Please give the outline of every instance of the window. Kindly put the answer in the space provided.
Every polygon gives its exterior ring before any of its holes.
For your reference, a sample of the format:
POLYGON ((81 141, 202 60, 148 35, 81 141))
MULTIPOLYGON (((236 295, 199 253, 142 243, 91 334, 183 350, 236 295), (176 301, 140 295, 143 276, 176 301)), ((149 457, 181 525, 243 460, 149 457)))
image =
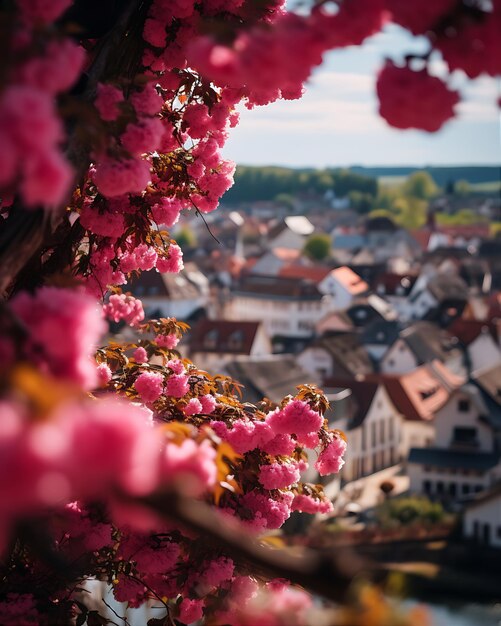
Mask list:
POLYGON ((389 420, 389 439, 391 442, 394 438, 394 419, 390 417, 389 420))
POLYGON ((377 444, 376 425, 376 423, 372 422, 371 427, 371 439, 372 447, 375 447, 377 444))
POLYGON ((477 437, 477 429, 473 427, 454 427, 453 432, 453 443, 455 444, 469 446, 475 446, 478 444, 477 437))
POLYGON ((444 493, 444 483, 441 481, 437 481, 436 486, 437 494, 441 494, 440 495, 444 493))
POLYGON ((465 484, 462 485, 462 494, 465 495, 466 495, 470 493, 470 485, 465 483, 465 484))
POLYGON ((365 424, 362 425, 361 434, 361 447, 362 451, 365 451, 366 449, 366 443, 367 433, 367 429, 365 424))
POLYGON ((230 336, 228 340, 228 345, 230 349, 238 350, 243 348, 243 343, 244 338, 242 330, 238 330, 233 332, 230 336))
POLYGON ((423 483, 423 490, 425 494, 431 494, 431 481, 427 480, 426 479, 423 483))
POLYGON ((385 422, 386 421, 382 420, 380 422, 380 443, 383 444, 385 440, 385 422))
POLYGON ((217 330, 216 329, 212 329, 205 335, 204 339, 203 344, 205 348, 213 349, 216 348, 219 334, 217 330))
POLYGON ((470 409, 470 403, 469 399, 460 399, 458 403, 458 411, 463 412, 468 412, 470 409))

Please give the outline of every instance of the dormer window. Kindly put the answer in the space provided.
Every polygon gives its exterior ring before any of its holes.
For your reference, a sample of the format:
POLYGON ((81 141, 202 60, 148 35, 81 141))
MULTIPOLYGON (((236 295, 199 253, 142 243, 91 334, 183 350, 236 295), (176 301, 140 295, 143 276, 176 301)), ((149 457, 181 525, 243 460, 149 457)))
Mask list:
POLYGON ((468 412, 470 409, 470 401, 464 398, 459 400, 458 405, 458 411, 463 412, 468 412))
POLYGON ((207 333, 204 338, 204 347, 209 349, 213 349, 216 348, 218 340, 218 331, 215 329, 213 329, 208 332, 207 333))
POLYGON ((230 349, 237 350, 242 349, 243 345, 243 333, 240 329, 232 333, 229 337, 228 342, 228 346, 230 349))

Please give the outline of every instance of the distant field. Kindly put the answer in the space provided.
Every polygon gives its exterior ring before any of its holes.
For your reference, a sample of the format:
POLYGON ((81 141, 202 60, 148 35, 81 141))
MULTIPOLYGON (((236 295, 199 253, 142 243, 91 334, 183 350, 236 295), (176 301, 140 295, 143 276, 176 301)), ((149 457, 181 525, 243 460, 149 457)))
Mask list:
POLYGON ((483 193, 492 193, 501 190, 501 181, 490 181, 492 182, 487 182, 472 184, 470 186, 472 191, 483 193))
POLYGON ((407 176, 401 175, 403 176, 391 175, 385 175, 377 177, 378 183, 383 187, 393 187, 398 186, 402 184, 407 180, 407 176))

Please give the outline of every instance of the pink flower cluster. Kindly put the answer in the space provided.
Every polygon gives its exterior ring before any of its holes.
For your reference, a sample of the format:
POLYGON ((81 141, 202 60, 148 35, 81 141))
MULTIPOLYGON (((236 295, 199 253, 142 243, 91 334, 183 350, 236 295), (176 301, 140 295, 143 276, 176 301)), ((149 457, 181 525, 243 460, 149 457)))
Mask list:
POLYGON ((90 356, 96 347, 100 337, 104 334, 106 327, 96 302, 82 292, 52 287, 42 287, 33 295, 23 291, 10 302, 12 310, 22 321, 29 335, 26 344, 27 357, 52 376, 75 383, 85 389, 93 388, 97 382, 96 365, 90 356))
POLYGON ((103 306, 103 311, 106 317, 107 317, 115 322, 124 321, 131 326, 137 326, 142 320, 143 322, 145 316, 142 302, 132 296, 123 294, 112 294, 109 298, 108 303, 103 306))
POLYGON ((269 465, 260 466, 259 481, 264 488, 269 490, 286 488, 295 483, 300 479, 300 471, 298 463, 273 463, 269 465))
POLYGON ((157 400, 162 395, 164 388, 164 376, 160 373, 147 371, 140 374, 136 379, 134 383, 134 387, 143 401, 146 403, 151 403, 157 400))
MULTIPOLYGON (((115 400, 64 403, 60 406, 47 422, 34 422, 25 417, 23 410, 11 403, 2 403, 2 424, 0 430, 0 525, 4 531, 17 516, 35 513, 49 506, 59 506, 76 499, 112 498, 118 489, 135 496, 147 494, 162 484, 174 484, 179 480, 191 495, 199 495, 214 484, 216 479, 215 450, 207 439, 200 444, 188 438, 179 445, 164 441, 163 431, 152 428, 147 413, 140 406, 115 400)), ((92 540, 95 544, 108 537, 107 530, 102 527, 92 540)))
POLYGON ((318 458, 315 467, 321 476, 323 476, 339 472, 344 463, 343 456, 345 454, 347 445, 345 440, 338 436, 335 436, 331 442, 323 449, 318 458))
POLYGON ((70 0, 57 0, 50 2, 43 0, 21 0, 17 3, 21 16, 21 23, 15 27, 7 44, 8 48, 5 52, 13 62, 8 67, 7 82, 0 97, 0 187, 1 195, 14 191, 20 194, 25 206, 55 208, 68 199, 73 176, 72 169, 62 154, 60 146, 64 139, 64 130, 56 109, 55 96, 69 89, 77 80, 82 70, 85 59, 84 49, 69 39, 50 36, 40 39, 39 30, 58 17, 70 4, 70 0))
POLYGON ((458 92, 449 90, 446 84, 438 78, 430 75, 425 68, 417 72, 407 66, 399 67, 388 61, 378 76, 377 89, 380 105, 379 111, 381 116, 391 125, 398 128, 413 128, 431 132, 435 132, 441 128, 446 121, 455 115, 454 107, 459 101, 458 92), (421 97, 426 92, 426 98, 421 97))

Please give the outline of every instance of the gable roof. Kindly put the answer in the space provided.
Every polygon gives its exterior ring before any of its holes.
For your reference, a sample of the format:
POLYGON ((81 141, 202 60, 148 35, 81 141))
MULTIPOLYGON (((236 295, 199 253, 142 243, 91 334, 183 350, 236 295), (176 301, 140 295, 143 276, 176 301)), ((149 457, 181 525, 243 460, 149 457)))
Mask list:
POLYGON ((284 265, 279 271, 278 275, 284 278, 305 279, 310 280, 315 283, 322 281, 327 276, 331 270, 327 267, 311 266, 295 264, 284 265))
POLYGON ((298 385, 319 382, 314 375, 308 373, 299 366, 292 355, 271 355, 267 357, 254 358, 250 357, 239 357, 227 364, 224 368, 230 376, 244 385, 243 395, 246 401, 257 402, 266 397, 275 402, 280 402, 287 394, 295 394, 298 385))
POLYGON ((177 274, 165 273, 161 274, 156 270, 142 272, 138 279, 127 285, 127 289, 135 296, 142 299, 150 297, 155 298, 166 298, 170 300, 190 300, 199 298, 201 294, 200 286, 190 279, 186 271, 182 271, 177 274))
POLYGON ((457 318, 448 326, 447 330, 451 335, 457 338, 459 342, 465 346, 468 346, 472 343, 483 333, 489 333, 493 340, 497 341, 497 334, 498 330, 496 325, 490 322, 471 319, 457 318))
POLYGON ((399 376, 383 375, 381 377, 390 398, 396 408, 407 420, 416 421, 429 421, 433 419, 435 412, 444 406, 450 396, 450 389, 446 384, 446 380, 449 384, 456 383, 453 388, 457 388, 463 381, 453 379, 452 375, 444 381, 445 372, 446 368, 437 360, 430 364, 419 367, 408 373, 399 376))
POLYGON ((272 276, 258 275, 250 275, 243 278, 234 289, 234 294, 251 295, 257 298, 290 299, 313 300, 319 300, 322 296, 315 284, 310 281, 272 276))
POLYGON ((357 274, 347 266, 342 266, 331 271, 330 275, 336 279, 351 295, 355 295, 365 293, 369 288, 368 284, 357 274))
POLYGON ((376 380, 370 380, 363 377, 359 377, 352 379, 347 379, 336 377, 330 377, 324 381, 323 386, 324 392, 328 394, 329 389, 347 388, 351 391, 350 399, 351 409, 351 414, 347 424, 348 430, 354 429, 358 427, 363 423, 372 405, 376 393, 380 386, 376 380))
POLYGON ((190 350, 191 354, 199 352, 238 354, 249 355, 255 340, 261 322, 216 320, 202 319, 194 326, 190 332, 190 350))
POLYGON ((393 344, 399 336, 401 328, 400 322, 396 320, 377 319, 367 325, 362 330, 361 339, 363 344, 371 344, 385 346, 389 346, 393 344))
POLYGON ((347 332, 330 335, 327 335, 314 342, 313 346, 324 349, 331 357, 335 363, 346 371, 347 375, 355 376, 368 374, 374 371, 372 363, 368 354, 365 348, 361 343, 358 334, 347 332))
POLYGON ((400 336, 406 343, 417 359, 419 365, 425 364, 437 358, 444 362, 453 358, 461 358, 461 352, 458 347, 457 340, 448 333, 433 323, 424 321, 418 321, 400 332, 400 336))
POLYGON ((457 300, 466 302, 468 299, 468 288, 465 282, 458 275, 442 274, 436 274, 435 276, 431 277, 428 283, 428 289, 439 303, 448 300, 457 300))

